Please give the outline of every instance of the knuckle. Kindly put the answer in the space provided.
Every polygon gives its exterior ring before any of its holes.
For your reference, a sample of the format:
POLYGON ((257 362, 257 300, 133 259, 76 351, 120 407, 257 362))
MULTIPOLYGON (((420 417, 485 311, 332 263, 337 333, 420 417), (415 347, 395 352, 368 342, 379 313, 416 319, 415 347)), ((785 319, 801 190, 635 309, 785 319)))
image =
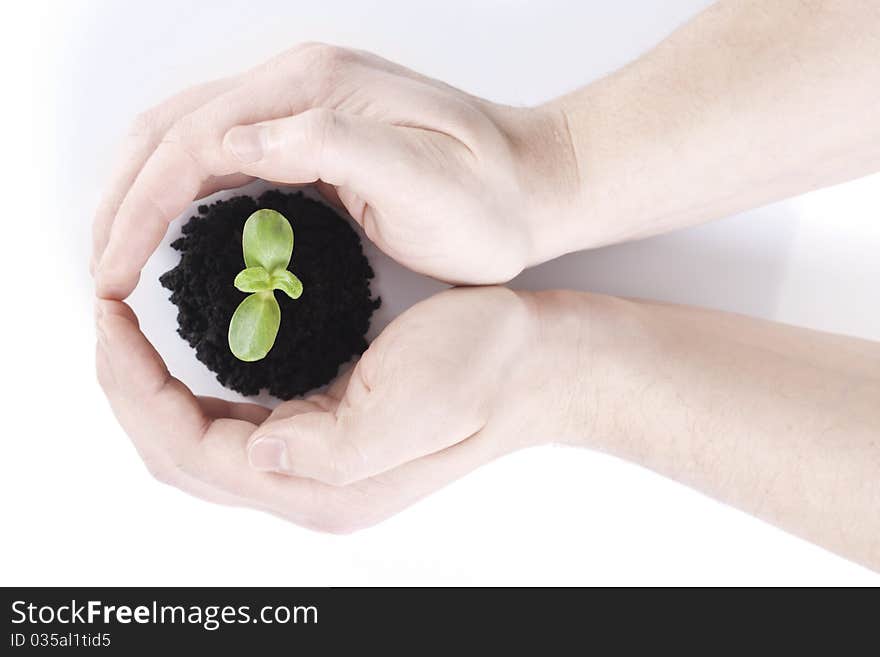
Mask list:
POLYGON ((297 45, 265 62, 255 73, 259 76, 268 78, 286 88, 294 88, 306 91, 313 99, 323 102, 332 97, 344 83, 354 63, 362 60, 361 53, 337 46, 316 42, 310 42, 297 45))
POLYGON ((329 47, 332 47, 325 42, 314 40, 310 40, 296 44, 283 53, 284 56, 293 57, 299 57, 311 51, 329 47))
MULTIPOLYGON (((157 146, 157 150, 164 149, 175 157, 177 161, 184 162, 187 175, 196 175, 206 177, 209 171, 213 173, 219 171, 209 158, 205 158, 205 146, 208 134, 205 121, 196 114, 190 114, 177 119, 161 137, 157 146)), ((154 190, 157 198, 161 198, 166 193, 164 189, 154 190)))
POLYGON ((264 62, 261 69, 265 72, 274 72, 285 68, 295 62, 300 60, 312 50, 326 46, 327 44, 315 41, 304 41, 296 44, 280 52, 264 62))
POLYGON ((272 74, 280 70, 283 70, 305 44, 298 44, 271 57, 253 69, 252 74, 272 74))
POLYGON ((290 48, 265 62, 262 72, 269 73, 283 72, 292 67, 296 69, 303 69, 319 75, 324 75, 338 70, 358 59, 358 53, 349 49, 321 42, 312 41, 298 44, 290 48))
POLYGON ((313 43, 301 52, 301 56, 305 58, 307 64, 310 68, 317 69, 317 72, 325 74, 336 71, 354 61, 356 55, 353 51, 333 45, 322 43, 313 43))
POLYGON ((144 204, 158 217, 163 218, 166 222, 170 223, 174 218, 169 210, 165 206, 161 200, 162 196, 161 190, 156 189, 154 185, 147 186, 145 185, 142 190, 142 196, 140 197, 144 204))

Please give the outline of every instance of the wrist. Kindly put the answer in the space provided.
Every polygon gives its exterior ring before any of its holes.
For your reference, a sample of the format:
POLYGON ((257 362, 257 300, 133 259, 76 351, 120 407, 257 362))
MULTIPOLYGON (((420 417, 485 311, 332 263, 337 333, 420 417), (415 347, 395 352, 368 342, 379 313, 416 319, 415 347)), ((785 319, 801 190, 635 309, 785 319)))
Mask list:
MULTIPOLYGON (((618 175, 618 160, 631 153, 624 153, 623 141, 614 135, 618 128, 613 120, 620 112, 610 97, 611 85, 606 78, 570 95, 564 96, 544 104, 540 109, 557 117, 565 132, 565 147, 578 182, 575 192, 560 214, 561 238, 555 247, 554 257, 579 250, 595 248, 626 240, 627 210, 636 190, 626 186, 635 178, 628 175, 618 175)), ((634 154, 638 152, 633 144, 627 148, 634 154)))
POLYGON ((650 434, 650 426, 644 424, 644 415, 637 412, 640 390, 648 383, 661 351, 649 308, 639 302, 608 296, 569 291, 519 292, 531 311, 533 319, 532 345, 524 362, 529 378, 528 392, 537 398, 540 408, 538 413, 548 421, 543 427, 545 441, 590 448, 633 458, 642 448, 639 443, 650 434))
POLYGON ((507 405, 515 410, 515 422, 532 443, 558 443, 580 445, 588 441, 596 421, 596 387, 598 383, 594 374, 598 360, 595 351, 597 336, 593 308, 608 298, 568 291, 547 291, 537 292, 517 291, 517 295, 526 309, 529 322, 521 347, 512 403, 507 405))
POLYGON ((503 134, 512 157, 514 210, 519 217, 527 245, 523 268, 537 265, 571 251, 577 233, 582 201, 582 183, 565 112, 555 106, 544 105, 530 108, 495 107, 494 114, 503 134))

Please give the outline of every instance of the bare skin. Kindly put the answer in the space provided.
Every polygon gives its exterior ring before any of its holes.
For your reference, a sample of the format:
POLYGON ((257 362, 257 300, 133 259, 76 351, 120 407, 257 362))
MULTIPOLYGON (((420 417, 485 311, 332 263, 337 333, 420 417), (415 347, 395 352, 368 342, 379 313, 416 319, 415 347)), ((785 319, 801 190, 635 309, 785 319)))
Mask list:
POLYGON ((555 442, 603 450, 649 467, 864 564, 880 566, 880 345, 713 311, 570 292, 525 293, 490 287, 452 289, 418 304, 396 319, 370 347, 349 375, 340 378, 327 394, 283 403, 271 413, 253 404, 200 403, 180 382, 173 379, 140 332, 129 308, 119 301, 99 302, 98 374, 117 416, 159 479, 205 498, 268 510, 309 527, 344 533, 374 524, 482 464, 519 448, 555 442))
POLYGON ((710 220, 880 170, 880 122, 872 108, 880 107, 880 4, 869 0, 835 0, 820 2, 744 0, 718 3, 688 23, 646 55, 608 77, 547 105, 562 112, 570 129, 580 183, 558 243, 548 243, 541 251, 547 256, 652 235, 710 220))
POLYGON ((398 317, 329 393, 283 404, 275 411, 195 397, 168 373, 123 300, 171 221, 196 198, 258 177, 286 183, 316 183, 327 197, 344 205, 379 248, 416 271, 456 283, 503 283, 524 268, 565 253, 682 227, 880 169, 880 120, 868 108, 880 106, 880 10, 873 1, 719 2, 634 63, 584 89, 536 108, 510 108, 483 101, 368 54, 319 45, 300 46, 247 73, 188 90, 139 118, 95 221, 93 260, 98 300, 98 375, 115 412, 157 478, 208 499, 267 510, 306 526, 343 533, 377 522, 487 461, 522 447, 554 441, 608 451, 656 470, 864 564, 880 570, 880 345, 711 311, 568 292, 518 293, 496 287, 451 290, 423 302, 398 317))

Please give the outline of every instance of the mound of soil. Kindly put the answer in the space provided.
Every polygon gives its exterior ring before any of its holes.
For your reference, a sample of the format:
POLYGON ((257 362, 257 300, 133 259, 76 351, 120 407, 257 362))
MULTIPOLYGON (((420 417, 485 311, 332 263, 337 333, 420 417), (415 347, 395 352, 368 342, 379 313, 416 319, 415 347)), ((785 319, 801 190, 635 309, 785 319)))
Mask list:
POLYGON ((181 253, 180 263, 160 277, 161 284, 172 292, 170 299, 178 308, 178 332, 196 351, 196 357, 214 372, 222 385, 246 395, 254 395, 266 388, 273 396, 286 400, 332 381, 341 365, 367 349, 365 335, 373 312, 381 302, 371 297, 370 280, 375 275, 363 252, 358 233, 330 207, 297 193, 266 191, 257 200, 245 195, 197 207, 199 215, 191 217, 182 230, 183 236, 170 245, 181 253), (294 249, 289 269, 301 279, 305 291, 296 301, 279 292, 274 293, 281 308, 281 326, 274 346, 264 360, 248 363, 237 360, 229 350, 227 333, 230 319, 238 305, 247 295, 233 287, 234 277, 243 269, 242 228, 249 215, 261 208, 275 209, 289 219, 294 231, 294 249))

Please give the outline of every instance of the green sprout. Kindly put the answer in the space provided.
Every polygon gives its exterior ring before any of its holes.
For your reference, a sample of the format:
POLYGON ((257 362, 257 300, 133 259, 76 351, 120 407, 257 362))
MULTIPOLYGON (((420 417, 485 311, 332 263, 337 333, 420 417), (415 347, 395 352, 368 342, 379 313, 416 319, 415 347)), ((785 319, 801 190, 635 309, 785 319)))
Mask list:
POLYGON ((274 344, 281 321, 281 312, 273 290, 281 290, 293 299, 299 298, 304 290, 300 280, 287 269, 291 258, 294 240, 293 231, 289 222, 281 213, 263 208, 250 215, 244 225, 242 241, 245 268, 235 277, 234 284, 239 291, 250 293, 235 310, 229 326, 228 339, 231 352, 240 360, 248 362, 258 361, 266 356, 274 344))

